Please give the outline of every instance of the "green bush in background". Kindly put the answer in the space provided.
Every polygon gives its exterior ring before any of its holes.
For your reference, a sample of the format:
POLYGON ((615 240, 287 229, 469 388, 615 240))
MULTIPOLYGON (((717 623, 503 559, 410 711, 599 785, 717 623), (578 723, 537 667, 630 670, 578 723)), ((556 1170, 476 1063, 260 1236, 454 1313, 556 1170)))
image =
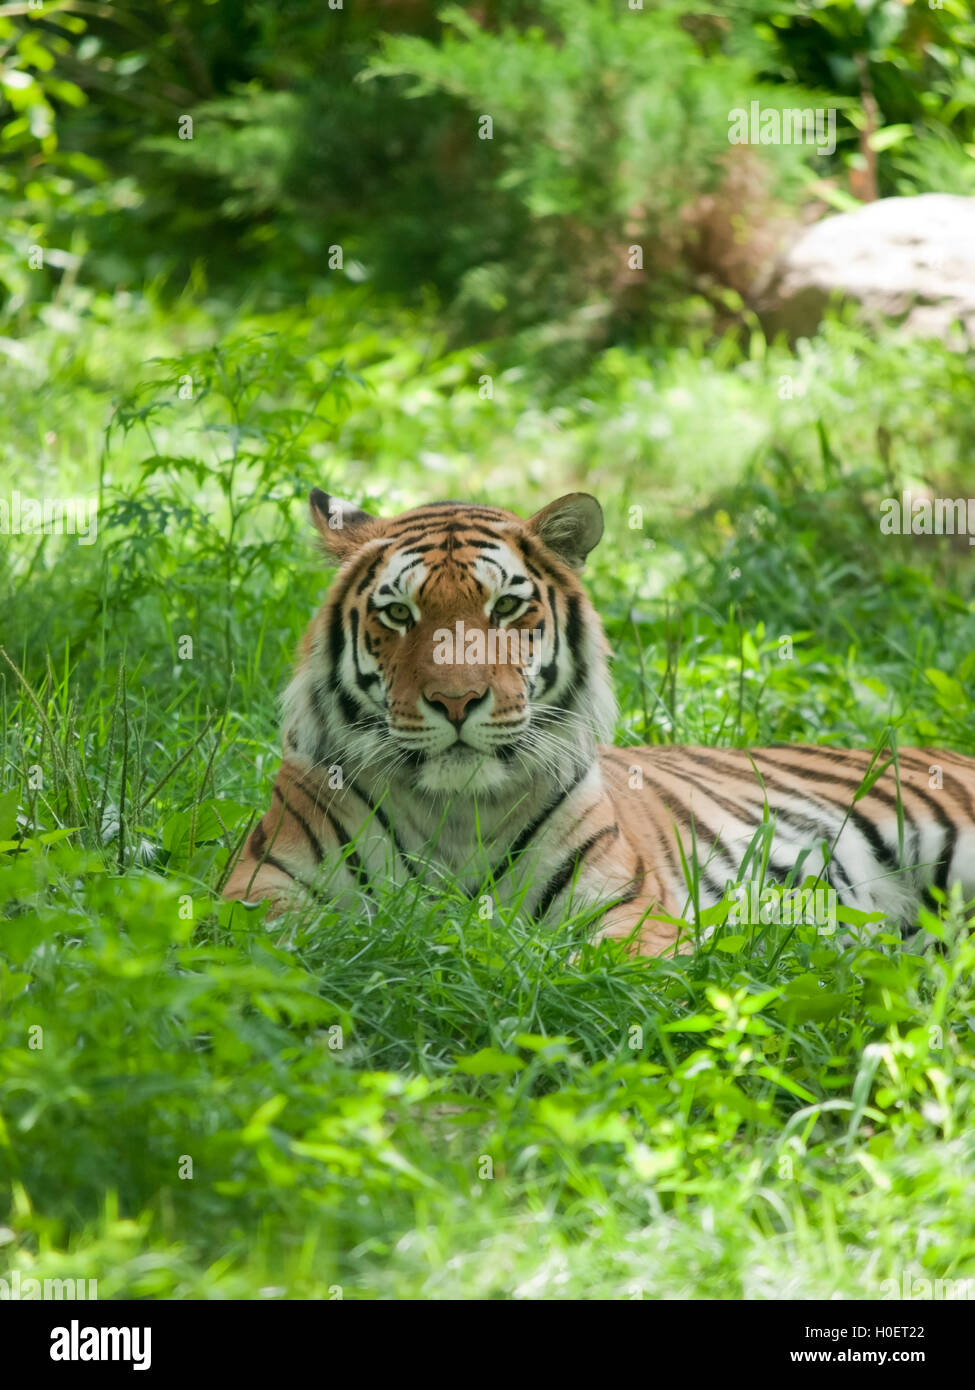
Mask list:
POLYGON ((767 218, 780 197, 793 207, 810 182, 876 158, 879 193, 971 188, 975 134, 975 25, 960 0, 934 8, 885 0, 783 4, 752 0, 700 9, 649 0, 636 11, 619 0, 537 0, 535 4, 489 3, 477 8, 359 4, 335 11, 310 0, 269 3, 154 3, 77 12, 56 0, 37 13, 17 6, 0 15, 0 188, 6 249, 0 261, 7 319, 15 323, 32 297, 45 304, 60 284, 132 289, 160 277, 176 293, 204 260, 211 282, 287 300, 333 274, 334 246, 344 250, 343 274, 413 297, 427 287, 454 309, 455 327, 465 335, 504 334, 541 321, 595 342, 644 333, 695 281, 694 200, 727 178, 728 112, 747 104, 837 106, 840 126, 837 152, 812 161, 806 147, 760 146, 750 152, 760 168, 732 188, 746 222, 767 218), (46 272, 27 271, 29 246, 44 246, 46 272), (645 270, 634 275, 626 252, 634 242, 643 248, 645 270), (493 141, 477 138, 484 114, 496 123, 493 141), (193 139, 179 139, 180 118, 193 117, 193 139))

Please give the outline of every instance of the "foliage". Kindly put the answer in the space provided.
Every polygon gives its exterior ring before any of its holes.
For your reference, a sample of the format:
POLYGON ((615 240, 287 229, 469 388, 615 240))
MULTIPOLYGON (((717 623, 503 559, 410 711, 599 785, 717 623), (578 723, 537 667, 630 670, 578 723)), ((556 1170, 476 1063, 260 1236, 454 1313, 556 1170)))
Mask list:
POLYGON ((279 558, 297 545, 289 503, 328 477, 310 471, 308 459, 322 452, 320 439, 334 428, 345 402, 347 374, 340 361, 330 366, 299 356, 276 334, 255 339, 225 342, 219 348, 153 363, 153 375, 117 404, 106 438, 106 467, 110 467, 113 435, 140 431, 150 448, 129 484, 107 491, 105 563, 95 620, 130 612, 141 626, 147 622, 146 606, 163 607, 159 619, 172 636, 175 613, 204 654, 220 654, 225 677, 263 634, 268 608, 292 586, 279 558), (202 462, 198 451, 174 455, 165 441, 172 412, 181 410, 199 423, 180 422, 179 435, 203 435, 213 462, 202 462), (271 381, 278 399, 268 399, 267 382, 271 381))
MULTIPOLYGON (((802 201, 803 177, 857 173, 872 150, 881 193, 969 187, 975 142, 975 28, 961 0, 933 9, 885 0, 830 0, 815 4, 740 0, 700 13, 666 0, 635 10, 604 0, 539 0, 527 6, 494 0, 473 13, 458 7, 359 5, 333 10, 310 0, 282 4, 151 0, 133 13, 112 3, 78 12, 65 2, 0 14, 0 196, 6 229, 0 257, 6 316, 19 325, 85 289, 127 289, 149 278, 179 293, 192 277, 239 287, 242 273, 281 303, 346 277, 404 295, 432 292, 453 308, 452 329, 467 340, 541 324, 548 328, 523 346, 576 367, 587 344, 645 336, 658 324, 685 331, 687 289, 745 289, 774 247, 778 221, 802 201), (728 114, 754 100, 769 108, 829 105, 840 112, 839 149, 810 163, 809 147, 764 145, 729 157, 728 114), (27 268, 31 245, 44 250, 44 270, 27 268), (493 140, 477 138, 484 114, 497 123, 493 140), (644 269, 630 266, 632 245, 643 248, 644 269)), ((812 185, 833 198, 830 179, 812 185)))
MULTIPOLYGON (((770 72, 854 98, 845 115, 878 157, 878 190, 882 197, 896 192, 955 191, 970 186, 975 158, 975 24, 965 0, 945 0, 938 4, 903 4, 896 0, 818 0, 813 4, 759 0, 749 6, 756 18, 755 33, 767 47, 765 61, 770 72), (946 141, 955 152, 954 177, 944 180, 946 141)), ((864 169, 863 145, 858 149, 845 148, 845 160, 853 169, 864 169)))
MULTIPOLYGON (((414 36, 388 37, 369 75, 413 78, 408 97, 445 93, 462 100, 468 111, 468 139, 479 163, 490 164, 495 203, 513 196, 517 209, 508 238, 494 246, 483 244, 479 263, 460 283, 460 305, 480 324, 497 320, 510 331, 535 318, 570 314, 561 331, 592 337, 592 321, 630 316, 687 288, 682 272, 692 229, 681 224, 699 196, 714 190, 728 171, 728 112, 759 96, 768 105, 805 104, 794 92, 758 88, 745 62, 716 56, 706 63, 669 8, 630 12, 606 1, 542 0, 536 25, 485 31, 459 6, 443 11, 447 30, 439 45, 414 36), (646 81, 648 62, 653 64, 655 81, 646 81)), ((798 146, 775 147, 782 171, 795 173, 804 151, 798 146)), ((756 200, 738 207, 745 222, 761 210, 756 200)), ((760 194, 771 189, 760 179, 760 194)))

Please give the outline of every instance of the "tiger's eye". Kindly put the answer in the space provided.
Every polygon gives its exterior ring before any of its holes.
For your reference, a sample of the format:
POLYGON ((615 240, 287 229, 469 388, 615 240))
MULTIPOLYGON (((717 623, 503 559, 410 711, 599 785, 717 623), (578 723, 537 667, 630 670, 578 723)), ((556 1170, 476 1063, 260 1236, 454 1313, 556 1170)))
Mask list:
POLYGON ((401 623, 405 623, 412 620, 412 612, 408 605, 401 603, 395 603, 387 606, 385 611, 394 622, 401 623))
POLYGON ((522 599, 515 595, 508 595, 500 597, 494 606, 493 613, 495 617, 504 617, 509 615, 515 611, 522 603, 522 599))

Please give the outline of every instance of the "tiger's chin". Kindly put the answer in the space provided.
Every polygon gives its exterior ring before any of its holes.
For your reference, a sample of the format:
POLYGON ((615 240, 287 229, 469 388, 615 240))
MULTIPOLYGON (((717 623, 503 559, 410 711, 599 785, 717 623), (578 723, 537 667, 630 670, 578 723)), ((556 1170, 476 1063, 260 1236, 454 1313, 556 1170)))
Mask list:
POLYGON ((416 771, 416 784, 421 792, 434 795, 465 793, 469 795, 488 796, 509 791, 515 779, 511 764, 491 754, 458 743, 443 752, 427 758, 416 771))

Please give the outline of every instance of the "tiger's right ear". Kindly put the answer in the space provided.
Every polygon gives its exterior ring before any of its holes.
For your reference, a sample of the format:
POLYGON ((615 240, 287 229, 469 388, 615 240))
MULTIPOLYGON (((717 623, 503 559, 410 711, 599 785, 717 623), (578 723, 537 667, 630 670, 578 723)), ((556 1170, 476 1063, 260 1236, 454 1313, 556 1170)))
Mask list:
POLYGON ((317 488, 311 491, 309 498, 311 520, 319 532, 325 552, 331 559, 340 562, 370 537, 369 529, 380 520, 352 504, 328 494, 317 488))

